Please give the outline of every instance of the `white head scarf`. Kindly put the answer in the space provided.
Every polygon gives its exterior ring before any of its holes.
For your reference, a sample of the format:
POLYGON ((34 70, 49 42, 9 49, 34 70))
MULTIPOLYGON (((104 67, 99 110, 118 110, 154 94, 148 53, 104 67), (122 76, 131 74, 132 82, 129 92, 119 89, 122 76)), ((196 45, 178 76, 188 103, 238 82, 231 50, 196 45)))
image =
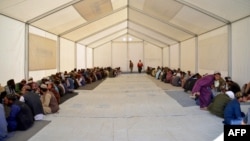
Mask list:
POLYGON ((234 93, 231 91, 227 91, 226 94, 232 99, 236 98, 235 97, 234 93))

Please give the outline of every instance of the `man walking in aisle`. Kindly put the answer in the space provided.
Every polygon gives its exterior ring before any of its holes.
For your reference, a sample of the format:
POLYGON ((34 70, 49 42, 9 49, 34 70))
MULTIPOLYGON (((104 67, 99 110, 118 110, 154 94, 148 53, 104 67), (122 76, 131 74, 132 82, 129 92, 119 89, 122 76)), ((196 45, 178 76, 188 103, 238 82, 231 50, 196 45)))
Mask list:
POLYGON ((140 73, 141 73, 143 65, 143 64, 140 59, 137 65, 139 74, 140 73))

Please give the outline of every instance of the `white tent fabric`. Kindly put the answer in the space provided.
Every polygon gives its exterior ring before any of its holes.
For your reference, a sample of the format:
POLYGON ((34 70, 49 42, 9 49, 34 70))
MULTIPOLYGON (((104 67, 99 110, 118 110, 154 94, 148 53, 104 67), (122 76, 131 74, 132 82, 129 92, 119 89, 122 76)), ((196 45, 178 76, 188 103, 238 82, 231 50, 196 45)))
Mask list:
POLYGON ((195 39, 193 38, 188 40, 187 40, 181 43, 180 48, 180 55, 181 53, 180 62, 180 68, 185 71, 191 70, 189 71, 194 72, 195 72, 195 58, 196 60, 195 55, 196 57, 195 52, 196 52, 195 49, 195 39))
MULTIPOLYGON (((92 0, 24 0, 0 0, 0 7, 1 33, 3 33, 0 39, 1 43, 1 54, 9 64, 16 64, 16 62, 10 60, 6 54, 17 57, 13 60, 24 60, 15 65, 14 70, 22 70, 17 73, 9 71, 9 75, 4 74, 10 70, 8 67, 4 67, 1 83, 3 84, 10 78, 22 79, 32 75, 38 79, 42 76, 65 70, 69 71, 76 68, 100 66, 101 62, 94 59, 105 60, 105 55, 99 52, 92 49, 102 47, 109 44, 108 49, 112 48, 106 55, 112 55, 106 61, 105 65, 115 67, 120 63, 126 72, 128 69, 127 63, 130 55, 127 49, 123 49, 125 51, 124 59, 114 60, 116 53, 112 52, 115 47, 112 41, 125 36, 132 36, 150 45, 152 49, 163 48, 161 58, 156 59, 154 68, 159 65, 174 68, 182 68, 193 72, 210 73, 216 70, 222 71, 224 76, 229 75, 241 84, 249 81, 248 73, 250 69, 250 63, 244 61, 248 59, 249 46, 250 44, 248 39, 250 32, 248 29, 250 12, 250 0, 212 0, 208 1, 194 0, 92 0), (57 53, 56 68, 49 70, 29 71, 28 56, 29 53, 28 48, 29 39, 28 34, 35 30, 39 31, 36 34, 49 39, 53 38, 57 43, 57 53), (221 57, 219 62, 212 60, 218 58, 218 54, 221 57), (186 41, 191 41, 188 45, 185 44, 186 41), (191 62, 182 58, 189 58, 191 62), (10 46, 14 48, 9 52, 10 46), (70 58, 64 58, 66 54, 70 58), (213 61, 216 64, 208 64, 213 61), (217 53, 215 49, 219 48, 217 53), (82 54, 78 53, 80 50, 82 54)), ((139 58, 145 61, 145 66, 152 65, 145 55, 150 50, 144 48, 146 44, 143 44, 143 54, 139 58)), ((2 66, 6 66, 6 62, 0 62, 2 66)))
MULTIPOLYGON (((105 29, 111 28, 120 22, 124 21, 128 21, 139 24, 141 27, 145 27, 151 29, 155 32, 158 32, 178 42, 207 32, 249 16, 250 12, 249 8, 250 4, 249 0, 241 0, 237 1, 233 0, 208 1, 190 0, 121 0, 52 0, 54 1, 46 0, 41 1, 37 0, 29 0, 23 1, 19 0, 15 1, 5 0, 0 1, 0 13, 7 16, 29 24, 54 34, 68 39, 75 42, 79 42, 82 40, 87 38, 87 36, 101 32, 105 29)), ((131 29, 130 25, 128 25, 128 29, 131 29)), ((174 44, 169 42, 165 43, 174 44)))

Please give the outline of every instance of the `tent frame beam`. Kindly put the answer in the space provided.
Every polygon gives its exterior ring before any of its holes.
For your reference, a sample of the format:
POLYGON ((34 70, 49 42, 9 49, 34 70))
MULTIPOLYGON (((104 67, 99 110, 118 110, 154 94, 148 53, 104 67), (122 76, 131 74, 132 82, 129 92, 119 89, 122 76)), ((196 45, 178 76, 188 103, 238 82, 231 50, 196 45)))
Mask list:
POLYGON ((63 36, 78 29, 87 25, 95 22, 99 20, 109 16, 123 10, 127 8, 127 6, 123 6, 125 7, 122 7, 107 14, 101 17, 91 21, 87 22, 75 27, 68 30, 64 32, 59 34, 59 36, 63 36))
MULTIPOLYGON (((165 46, 169 46, 170 45, 166 43, 154 38, 154 37, 149 36, 144 33, 141 32, 133 29, 131 28, 128 29, 135 32, 136 32, 145 36, 149 38, 151 38, 156 41, 161 43, 162 44, 167 45, 165 46)), ((128 31, 129 34, 141 39, 141 37, 138 37, 128 31)), ((147 40, 143 39, 141 40, 146 40, 144 41, 149 42, 155 45, 155 44, 147 40)), ((158 45, 157 44, 157 46, 158 46, 158 45)))
MULTIPOLYGON (((123 28, 119 30, 118 30, 107 35, 96 40, 91 42, 85 45, 90 46, 92 46, 90 45, 97 42, 97 40, 103 40, 103 39, 108 37, 112 35, 113 34, 115 34, 126 30, 128 28, 123 28)), ((117 38, 116 36, 115 38, 117 38)), ((127 31, 126 32, 127 34, 127 31)), ((123 35, 124 35, 124 34, 123 33, 123 35)), ((119 37, 119 36, 118 35, 118 37, 119 37)), ((91 37, 90 36, 90 38, 91 38, 91 37)))
POLYGON ((149 14, 144 12, 143 11, 136 8, 132 6, 131 6, 128 8, 136 11, 146 16, 156 20, 160 22, 170 26, 181 31, 191 35, 194 36, 198 35, 196 34, 195 33, 185 29, 176 25, 172 24, 169 22, 164 21, 149 14))
POLYGON ((89 35, 84 37, 77 40, 76 41, 76 42, 80 42, 80 41, 90 37, 103 31, 110 29, 110 28, 123 23, 127 21, 128 20, 123 20, 123 21, 116 23, 108 27, 104 28, 103 29, 93 33, 89 35))
POLYGON ((50 15, 55 13, 59 11, 64 9, 65 8, 73 5, 82 1, 84 0, 74 0, 61 6, 51 10, 45 13, 43 13, 43 14, 36 17, 27 21, 28 24, 34 23, 35 22, 50 15))
POLYGON ((179 42, 179 40, 164 34, 154 30, 155 29, 153 29, 149 27, 147 27, 141 24, 134 21, 129 20, 129 22, 136 24, 151 31, 156 33, 162 36, 164 36, 174 41, 179 42))
POLYGON ((174 0, 177 2, 181 4, 191 8, 194 9, 194 10, 202 13, 215 19, 220 21, 221 22, 226 23, 224 24, 229 24, 230 22, 230 21, 223 18, 219 16, 208 11, 194 5, 183 0, 174 0))

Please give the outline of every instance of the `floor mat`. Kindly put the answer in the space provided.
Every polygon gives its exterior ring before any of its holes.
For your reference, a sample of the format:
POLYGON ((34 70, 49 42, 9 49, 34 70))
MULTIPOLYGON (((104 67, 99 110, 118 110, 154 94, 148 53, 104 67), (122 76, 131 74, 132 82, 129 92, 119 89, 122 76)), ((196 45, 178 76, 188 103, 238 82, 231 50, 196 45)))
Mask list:
POLYGON ((76 92, 72 92, 74 93, 68 93, 61 97, 60 100, 60 104, 61 104, 71 98, 79 94, 76 92))
POLYGON ((34 125, 32 127, 25 131, 17 131, 9 133, 7 138, 2 141, 26 141, 38 132, 52 121, 44 120, 40 120, 42 121, 35 121, 34 125))
POLYGON ((189 94, 183 91, 166 91, 166 95, 167 94, 178 102, 178 103, 184 107, 195 106, 197 106, 195 102, 192 98, 189 97, 189 94))
POLYGON ((104 80, 99 80, 97 81, 90 83, 92 84, 87 84, 78 88, 78 90, 91 90, 95 89, 98 85, 102 83, 104 80))

